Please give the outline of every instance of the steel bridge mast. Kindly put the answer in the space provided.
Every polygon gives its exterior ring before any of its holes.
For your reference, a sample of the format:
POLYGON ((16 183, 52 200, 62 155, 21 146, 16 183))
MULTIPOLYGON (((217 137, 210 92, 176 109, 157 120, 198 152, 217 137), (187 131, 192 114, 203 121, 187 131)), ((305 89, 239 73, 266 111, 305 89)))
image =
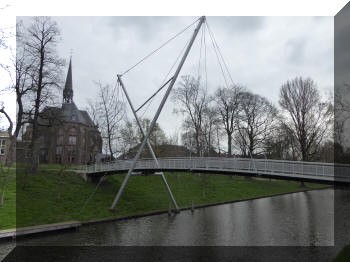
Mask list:
MULTIPOLYGON (((118 79, 119 82, 124 92, 128 102, 130 106, 135 118, 138 125, 143 136, 145 137, 145 134, 139 119, 137 115, 133 105, 125 87, 123 82, 121 78, 121 75, 117 75, 118 79)), ((161 177, 165 186, 172 201, 175 208, 175 212, 179 212, 179 208, 178 207, 175 199, 168 184, 166 180, 163 172, 160 172, 161 177)), ((148 139, 147 141, 147 145, 155 162, 158 168, 159 166, 160 168, 159 163, 157 158, 148 139)))
POLYGON ((187 57, 193 44, 198 33, 202 25, 205 21, 205 16, 202 16, 199 20, 198 24, 195 30, 182 58, 172 79, 162 100, 152 121, 149 129, 143 140, 139 149, 132 163, 127 175, 124 180, 109 210, 114 210, 132 173, 136 165, 137 160, 139 159, 144 148, 154 127, 159 116, 168 97, 176 81, 178 76, 187 57))

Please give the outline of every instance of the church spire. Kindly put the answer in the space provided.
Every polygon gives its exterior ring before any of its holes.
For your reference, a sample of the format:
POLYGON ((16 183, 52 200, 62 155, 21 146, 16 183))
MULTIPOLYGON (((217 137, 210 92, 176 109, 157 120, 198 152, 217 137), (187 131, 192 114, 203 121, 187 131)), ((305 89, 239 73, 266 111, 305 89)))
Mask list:
POLYGON ((73 94, 72 77, 72 72, 71 57, 70 60, 69 67, 68 69, 67 76, 65 84, 65 87, 63 91, 63 103, 73 103, 73 94))

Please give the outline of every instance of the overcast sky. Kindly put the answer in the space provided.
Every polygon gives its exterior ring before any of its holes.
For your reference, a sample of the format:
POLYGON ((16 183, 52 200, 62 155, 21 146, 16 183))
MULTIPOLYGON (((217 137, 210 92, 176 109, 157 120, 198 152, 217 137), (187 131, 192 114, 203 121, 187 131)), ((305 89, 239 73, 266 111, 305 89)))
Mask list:
MULTIPOLYGON (((250 90, 266 97, 277 105, 279 89, 284 82, 297 76, 310 77, 315 80, 321 92, 326 96, 333 88, 333 17, 207 17, 208 24, 213 32, 226 62, 234 82, 241 84, 250 90)), ((74 101, 80 109, 85 109, 87 99, 95 99, 98 90, 95 81, 105 84, 116 84, 116 74, 122 73, 144 56, 194 21, 197 17, 52 17, 61 29, 62 41, 58 47, 59 54, 68 60, 72 49, 74 101)), ((184 33, 158 52, 123 77, 125 83, 135 107, 141 105, 161 84, 169 70, 193 32, 195 24, 184 33)), ((225 84, 208 34, 206 34, 208 92, 212 93, 217 87, 225 84)), ((159 119, 159 123, 167 134, 172 134, 181 127, 182 117, 173 114, 174 103, 169 98, 159 119)), ((201 33, 200 32, 180 75, 188 74, 197 75, 199 61, 201 33)), ((163 95, 162 91, 154 100, 144 116, 152 118, 163 95)), ((204 77, 203 46, 200 75, 204 77)), ((26 25, 31 20, 27 17, 18 17, 17 20, 23 19, 26 25)), ((128 107, 130 119, 132 117, 128 107)))

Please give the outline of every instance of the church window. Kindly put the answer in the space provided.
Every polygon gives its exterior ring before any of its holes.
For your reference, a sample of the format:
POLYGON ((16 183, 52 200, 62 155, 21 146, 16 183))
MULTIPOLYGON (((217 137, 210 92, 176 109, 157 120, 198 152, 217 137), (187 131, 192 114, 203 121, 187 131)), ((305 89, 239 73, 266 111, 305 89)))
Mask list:
POLYGON ((58 133, 57 141, 57 145, 63 145, 64 133, 63 128, 59 128, 58 133))
POLYGON ((56 153, 57 155, 61 155, 62 153, 62 146, 57 146, 56 149, 56 153))
POLYGON ((69 128, 69 133, 68 144, 71 145, 76 145, 77 141, 77 132, 75 128, 71 128, 70 130, 69 128))
POLYGON ((68 144, 71 145, 76 145, 76 136, 69 136, 69 139, 68 144))

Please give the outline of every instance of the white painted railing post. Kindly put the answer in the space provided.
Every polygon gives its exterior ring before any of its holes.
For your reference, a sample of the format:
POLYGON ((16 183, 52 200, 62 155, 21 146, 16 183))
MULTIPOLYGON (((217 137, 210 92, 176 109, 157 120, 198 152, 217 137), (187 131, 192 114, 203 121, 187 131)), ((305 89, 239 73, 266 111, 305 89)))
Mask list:
POLYGON ((302 161, 301 166, 301 175, 304 175, 304 164, 302 161))
POLYGON ((325 176, 325 166, 323 164, 323 176, 325 176))

